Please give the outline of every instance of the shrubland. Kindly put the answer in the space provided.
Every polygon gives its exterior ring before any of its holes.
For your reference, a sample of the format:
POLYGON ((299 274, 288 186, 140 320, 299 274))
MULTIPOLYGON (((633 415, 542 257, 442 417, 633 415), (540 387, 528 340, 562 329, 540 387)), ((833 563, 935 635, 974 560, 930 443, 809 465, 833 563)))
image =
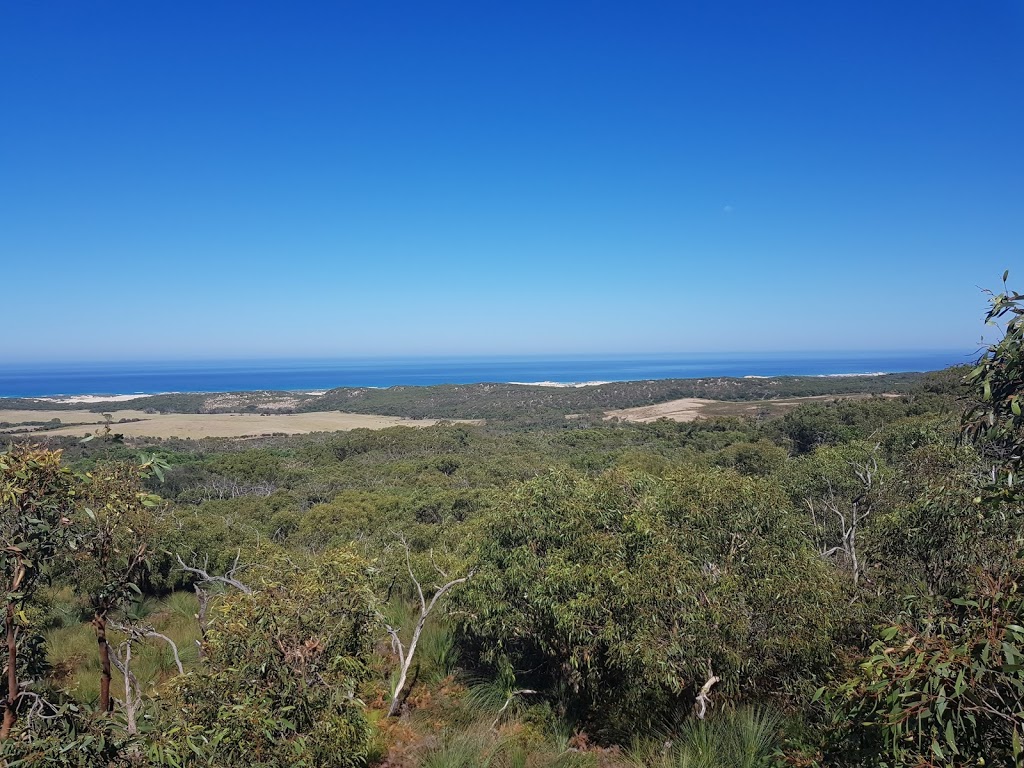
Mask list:
MULTIPOLYGON (((1024 606, 1021 601, 1020 458, 1024 437, 1020 295, 1005 290, 992 298, 991 321, 1008 323, 1007 332, 973 367, 918 376, 894 396, 815 401, 773 419, 725 418, 631 424, 586 415, 527 426, 524 419, 244 440, 121 442, 49 437, 43 446, 10 446, 0 456, 0 562, 5 585, 7 644, 0 757, 10 766, 837 766, 1018 766, 1024 738, 1024 606)), ((451 391, 449 415, 472 415, 472 397, 451 391)), ((374 399, 401 407, 401 391, 374 399)))

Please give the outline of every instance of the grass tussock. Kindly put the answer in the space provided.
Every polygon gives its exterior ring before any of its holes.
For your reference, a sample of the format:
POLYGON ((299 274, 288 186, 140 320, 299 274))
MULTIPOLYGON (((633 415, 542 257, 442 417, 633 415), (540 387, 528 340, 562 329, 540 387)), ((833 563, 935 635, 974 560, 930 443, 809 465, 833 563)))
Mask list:
POLYGON ((767 768, 771 763, 779 738, 781 719, 774 713, 764 709, 755 708, 722 711, 704 720, 691 720, 684 725, 675 739, 650 739, 636 743, 630 751, 631 765, 635 768, 767 768))
MULTIPOLYGON (((52 671, 51 676, 57 685, 82 700, 95 703, 99 698, 100 664, 95 631, 91 624, 81 618, 79 606, 69 603, 63 608, 56 606, 51 615, 73 617, 77 620, 53 626, 45 632, 47 659, 52 671)), ((170 638, 177 646, 179 658, 186 670, 197 661, 200 633, 195 615, 197 608, 195 595, 185 592, 176 592, 161 601, 149 599, 132 606, 123 615, 111 619, 111 626, 128 621, 138 626, 146 626, 170 638)), ((144 690, 151 692, 178 672, 171 646, 162 639, 153 637, 142 640, 133 647, 131 668, 144 690)), ((112 653, 123 652, 125 634, 112 628, 107 631, 112 653)), ((113 672, 113 696, 120 698, 124 696, 124 681, 116 668, 113 672)))

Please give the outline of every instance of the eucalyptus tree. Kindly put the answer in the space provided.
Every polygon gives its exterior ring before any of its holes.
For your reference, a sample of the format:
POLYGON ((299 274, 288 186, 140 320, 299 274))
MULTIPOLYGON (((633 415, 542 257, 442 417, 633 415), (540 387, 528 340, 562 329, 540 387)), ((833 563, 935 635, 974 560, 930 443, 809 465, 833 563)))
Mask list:
POLYGON ((114 462, 99 465, 85 474, 79 497, 82 510, 75 575, 78 589, 88 595, 93 612, 92 625, 96 635, 101 671, 99 704, 101 711, 111 712, 113 708, 110 686, 112 677, 110 647, 107 635, 107 624, 111 613, 128 605, 142 594, 138 582, 145 574, 157 544, 161 527, 156 511, 162 500, 146 490, 145 481, 151 473, 162 474, 164 464, 150 456, 138 464, 114 462))
POLYGON ((76 548, 76 533, 72 525, 76 500, 76 478, 61 462, 61 453, 33 447, 15 447, 0 455, 0 570, 5 596, 4 618, 7 660, 6 689, 2 700, 3 716, 0 739, 8 738, 17 719, 18 706, 23 692, 18 671, 26 667, 19 655, 19 644, 27 624, 25 611, 48 574, 48 569, 57 561, 68 556, 76 548))
POLYGON ((301 557, 270 548, 261 552, 261 567, 249 570, 245 589, 231 589, 210 605, 203 657, 200 664, 174 680, 161 732, 148 747, 153 761, 174 766, 236 766, 353 768, 365 765, 371 732, 361 695, 370 675, 371 654, 378 614, 370 584, 371 564, 349 550, 333 550, 314 557, 301 557))
POLYGON ((1007 488, 1012 489, 1024 458, 1024 295, 1009 289, 1006 284, 1008 272, 1003 274, 1003 290, 997 294, 990 292, 990 306, 985 318, 986 325, 997 326, 1002 323, 1002 337, 987 348, 966 378, 970 402, 961 422, 963 439, 976 443, 990 460, 993 480, 1004 482, 1007 488))
POLYGON ((476 536, 475 576, 457 594, 470 656, 516 673, 517 680, 549 698, 566 713, 613 737, 649 725, 704 715, 724 701, 734 703, 784 697, 801 687, 802 680, 829 661, 835 624, 845 602, 843 580, 813 545, 809 523, 773 483, 728 471, 693 469, 660 479, 638 473, 608 472, 594 479, 556 471, 527 484, 480 526, 476 536))

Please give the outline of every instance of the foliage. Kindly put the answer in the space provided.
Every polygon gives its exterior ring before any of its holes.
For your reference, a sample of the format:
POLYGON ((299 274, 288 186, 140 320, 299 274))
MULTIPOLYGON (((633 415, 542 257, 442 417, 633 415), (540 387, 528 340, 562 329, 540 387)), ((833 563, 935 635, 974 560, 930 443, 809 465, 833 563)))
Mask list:
POLYGON ((20 732, 19 737, 0 742, 0 757, 8 768, 130 768, 140 765, 135 740, 128 738, 117 722, 101 713, 87 708, 70 700, 62 700, 55 704, 41 703, 31 724, 20 732))
POLYGON ((475 540, 477 572, 464 591, 464 629, 483 661, 511 664, 527 685, 560 699, 567 712, 610 731, 685 717, 708 677, 721 676, 720 692, 737 702, 777 693, 800 683, 795 670, 824 662, 842 590, 835 573, 808 544, 800 519, 771 484, 723 471, 690 472, 667 480, 612 472, 593 480, 566 474, 552 474, 526 485, 480 529, 475 540))
POLYGON ((145 489, 145 481, 150 473, 150 465, 113 462, 98 465, 91 471, 84 474, 79 497, 80 510, 77 522, 81 537, 74 576, 78 588, 90 596, 96 614, 106 614, 118 607, 127 605, 141 592, 138 582, 145 574, 149 558, 160 533, 160 522, 154 512, 162 500, 145 489))
MULTIPOLYGON (((72 524, 76 500, 76 477, 61 463, 61 453, 33 447, 16 447, 0 455, 0 562, 9 641, 20 639, 22 650, 34 650, 38 653, 18 654, 16 647, 9 648, 8 671, 12 662, 20 673, 34 677, 40 674, 38 644, 31 643, 32 635, 27 632, 29 621, 26 611, 34 605, 37 591, 53 568, 72 555, 78 544, 72 524)), ((8 673, 3 680, 6 727, 11 726, 18 690, 10 690, 8 673)))
POLYGON ((0 555, 0 568, 6 588, 7 601, 23 602, 30 597, 46 573, 46 569, 57 557, 69 554, 74 547, 71 523, 75 505, 75 477, 62 463, 60 453, 39 448, 15 447, 0 455, 0 535, 3 545, 0 555))
POLYGON ((834 693, 840 719, 846 726, 848 739, 843 745, 844 764, 865 766, 1018 765, 1024 754, 1020 744, 1024 733, 1024 603, 1019 580, 1006 574, 998 576, 983 575, 977 588, 965 598, 941 599, 934 604, 912 599, 893 625, 884 628, 857 672, 834 693))
POLYGON ((962 419, 962 434, 965 440, 977 443, 994 464, 993 472, 1005 480, 1006 485, 1013 487, 1016 474, 1024 460, 1024 295, 1006 289, 1007 272, 1003 274, 1003 292, 990 296, 990 307, 985 319, 987 324, 994 325, 1006 317, 1003 337, 989 347, 966 377, 971 401, 962 419))
POLYGON ((932 443, 913 448, 902 454, 898 473, 872 524, 868 546, 871 559, 878 564, 874 572, 885 592, 896 597, 919 590, 931 595, 956 595, 966 587, 972 573, 979 568, 987 568, 997 572, 1010 567, 1016 554, 1024 544, 1017 514, 1005 505, 982 503, 983 484, 977 455, 970 448, 956 447, 951 436, 945 443, 932 443))
POLYGON ((368 587, 369 565, 351 552, 338 550, 299 562, 282 553, 268 553, 261 568, 252 570, 252 593, 233 592, 223 597, 211 611, 211 624, 204 647, 205 663, 176 681, 164 737, 150 749, 169 764, 218 766, 319 766, 345 768, 364 764, 370 731, 358 693, 367 676, 375 613, 374 602, 368 587))

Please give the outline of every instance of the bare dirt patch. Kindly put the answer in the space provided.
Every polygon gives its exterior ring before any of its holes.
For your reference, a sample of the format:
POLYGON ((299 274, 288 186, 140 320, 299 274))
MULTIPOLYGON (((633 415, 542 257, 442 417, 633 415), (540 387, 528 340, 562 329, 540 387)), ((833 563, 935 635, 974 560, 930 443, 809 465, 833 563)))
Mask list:
POLYGON ((680 422, 691 421, 699 417, 706 406, 717 403, 719 401, 695 398, 684 398, 651 405, 606 411, 605 416, 606 420, 617 418, 621 420, 637 422, 649 422, 664 418, 680 422))
POLYGON ((606 411, 605 419, 617 418, 624 421, 649 422, 664 418, 675 421, 684 422, 692 421, 698 418, 707 418, 729 416, 744 416, 768 418, 780 416, 804 403, 881 397, 888 398, 901 396, 896 394, 873 395, 869 394, 825 395, 754 401, 727 401, 693 398, 684 398, 646 406, 606 411))

